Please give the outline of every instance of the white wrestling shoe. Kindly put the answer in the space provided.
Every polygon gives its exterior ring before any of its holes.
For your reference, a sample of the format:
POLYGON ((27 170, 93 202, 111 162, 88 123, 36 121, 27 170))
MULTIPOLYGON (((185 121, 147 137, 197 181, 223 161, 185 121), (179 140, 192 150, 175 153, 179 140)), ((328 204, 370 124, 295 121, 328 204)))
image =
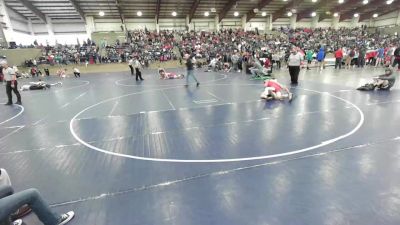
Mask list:
POLYGON ((73 219, 74 215, 74 213, 75 212, 72 211, 68 212, 64 214, 61 215, 61 221, 56 225, 64 225, 66 224, 73 219))
POLYGON ((20 219, 19 219, 15 221, 11 224, 14 225, 22 225, 23 223, 24 222, 20 219))

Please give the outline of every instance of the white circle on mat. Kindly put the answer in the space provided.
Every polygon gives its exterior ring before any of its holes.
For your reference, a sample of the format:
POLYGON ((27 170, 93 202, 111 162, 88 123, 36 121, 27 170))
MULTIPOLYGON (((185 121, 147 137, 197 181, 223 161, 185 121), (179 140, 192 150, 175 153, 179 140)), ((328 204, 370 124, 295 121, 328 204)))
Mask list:
MULTIPOLYGON (((107 150, 96 147, 81 139, 76 133, 73 127, 74 121, 82 114, 88 110, 93 108, 99 105, 122 98, 133 95, 141 94, 149 91, 144 91, 132 93, 108 99, 99 102, 84 109, 77 114, 71 119, 70 124, 70 131, 73 136, 78 142, 87 147, 91 149, 105 154, 110 155, 132 159, 157 162, 189 163, 224 163, 233 162, 250 161, 267 159, 276 158, 298 154, 314 150, 328 145, 334 143, 338 141, 346 138, 352 135, 360 129, 364 122, 365 118, 364 114, 358 106, 351 102, 347 100, 331 94, 327 92, 322 92, 314 90, 308 89, 300 89, 307 91, 323 95, 327 95, 338 100, 350 105, 352 108, 356 109, 360 116, 360 119, 356 126, 350 131, 344 134, 334 138, 323 141, 319 144, 304 148, 282 153, 277 154, 273 154, 251 157, 230 158, 224 159, 183 159, 163 158, 159 158, 143 157, 119 153, 112 152, 107 150)), ((240 84, 243 86, 248 86, 255 85, 259 86, 259 84, 240 84)), ((173 88, 154 89, 151 91, 158 90, 162 90, 175 88, 177 87, 172 87, 173 88)), ((220 86, 227 85, 232 85, 230 84, 216 84, 220 86)))

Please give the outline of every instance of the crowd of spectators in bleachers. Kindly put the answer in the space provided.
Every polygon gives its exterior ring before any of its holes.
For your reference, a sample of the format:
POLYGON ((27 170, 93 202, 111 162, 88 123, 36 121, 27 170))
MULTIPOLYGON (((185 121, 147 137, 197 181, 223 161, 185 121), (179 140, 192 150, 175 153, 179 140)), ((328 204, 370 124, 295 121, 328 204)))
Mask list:
MULTIPOLYGON (((247 63, 253 59, 264 59, 268 58, 272 65, 277 65, 278 69, 286 61, 290 53, 290 49, 294 46, 298 47, 303 55, 311 51, 314 59, 322 47, 326 56, 333 58, 332 54, 341 47, 343 52, 343 64, 351 54, 351 65, 362 66, 367 64, 376 65, 377 60, 380 64, 386 60, 393 60, 394 50, 399 46, 400 38, 395 35, 389 35, 373 31, 364 26, 356 28, 341 28, 337 30, 329 28, 310 29, 306 28, 297 29, 279 28, 268 34, 261 34, 257 31, 244 31, 240 29, 223 29, 217 32, 195 31, 162 31, 158 33, 146 30, 135 30, 127 33, 126 40, 122 43, 118 40, 102 40, 97 43, 88 39, 85 43, 72 46, 61 45, 51 46, 42 46, 43 56, 36 59, 38 64, 47 63, 52 65, 57 64, 86 63, 90 64, 101 63, 126 62, 131 58, 137 58, 144 65, 148 65, 152 62, 156 61, 181 60, 183 55, 187 53, 195 55, 199 62, 210 64, 215 58, 222 69, 224 63, 232 64, 232 56, 241 63, 247 63), (383 50, 385 60, 378 60, 379 56, 383 50)), ((32 61, 27 60, 26 65, 31 65, 32 61)))

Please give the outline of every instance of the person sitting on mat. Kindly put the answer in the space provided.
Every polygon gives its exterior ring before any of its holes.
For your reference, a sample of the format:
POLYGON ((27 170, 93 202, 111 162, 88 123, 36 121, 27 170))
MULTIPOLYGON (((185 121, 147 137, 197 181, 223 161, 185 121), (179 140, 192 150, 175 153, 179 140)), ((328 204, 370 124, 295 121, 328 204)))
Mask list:
MULTIPOLYGON (((19 218, 21 218, 29 214, 32 210, 28 205, 23 205, 16 211, 9 216, 9 220, 7 222, 7 225, 9 225, 9 221, 14 221, 13 224, 14 225, 18 225, 22 224, 22 220, 19 218)), ((3 186, 12 186, 10 178, 6 170, 2 168, 0 168, 0 187, 3 186)), ((1 197, 1 192, 0 195, 1 197)))
POLYGON ((216 58, 213 58, 210 62, 206 71, 204 72, 212 72, 210 71, 219 72, 217 71, 221 70, 221 65, 220 65, 221 63, 219 59, 219 57, 214 57, 216 58))
POLYGON ((223 68, 224 72, 230 72, 231 70, 231 68, 230 63, 226 62, 223 64, 223 68))
MULTIPOLYGON (((8 185, 2 185, 0 188, 0 224, 6 225, 10 224, 10 215, 12 214, 25 205, 28 205, 37 216, 41 222, 45 225, 62 225, 66 224, 73 219, 74 215, 73 211, 68 212, 64 214, 60 215, 53 212, 36 189, 30 189, 15 193, 12 187, 8 185)), ((22 225, 22 220, 13 221, 13 225, 22 225)))
POLYGON ((254 66, 250 68, 251 73, 253 76, 253 78, 266 76, 270 76, 270 74, 267 69, 263 67, 258 59, 254 59, 253 65, 254 66))
POLYGON ((293 94, 288 90, 288 88, 279 83, 276 79, 270 79, 272 80, 268 80, 264 81, 264 85, 265 89, 262 93, 260 97, 263 99, 270 100, 283 100, 286 98, 288 98, 290 102, 293 98, 293 94), (282 92, 282 90, 286 92, 284 95, 282 92))
POLYGON ((20 79, 21 78, 29 78, 32 76, 30 74, 26 72, 22 72, 21 75, 20 79))
POLYGON ((372 91, 376 89, 374 88, 378 88, 380 90, 390 90, 394 85, 396 81, 396 76, 393 72, 392 68, 389 67, 385 69, 385 74, 373 78, 373 82, 372 83, 368 83, 358 88, 357 89, 357 90, 366 91, 372 91))
POLYGON ((158 71, 160 78, 161 79, 183 79, 184 77, 184 75, 182 74, 178 74, 174 73, 166 72, 164 68, 159 68, 158 71))
POLYGON ((23 85, 20 89, 21 91, 34 90, 44 90, 52 87, 53 86, 60 85, 61 87, 62 83, 63 82, 58 82, 53 84, 49 84, 40 80, 38 81, 40 82, 30 82, 29 84, 25 85, 23 85))

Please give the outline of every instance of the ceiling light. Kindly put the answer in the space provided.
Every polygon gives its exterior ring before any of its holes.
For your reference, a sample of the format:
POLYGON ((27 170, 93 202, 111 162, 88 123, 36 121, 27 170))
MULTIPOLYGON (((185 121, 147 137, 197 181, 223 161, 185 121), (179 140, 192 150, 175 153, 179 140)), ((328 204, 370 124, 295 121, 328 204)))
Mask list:
POLYGON ((356 13, 354 15, 355 18, 359 17, 359 15, 360 14, 356 13))
POLYGON ((172 14, 172 16, 176 17, 177 16, 177 12, 173 11, 172 14))
POLYGON ((316 12, 312 12, 311 15, 313 17, 315 17, 317 15, 316 12))
POLYGON ((312 0, 313 3, 317 2, 317 0, 312 0))
POLYGON ((331 12, 329 11, 324 12, 327 14, 325 15, 331 15, 331 12))
POLYGON ((262 16, 264 17, 268 14, 266 12, 262 12, 262 16))
POLYGON ((142 16, 142 12, 140 11, 138 11, 137 14, 137 16, 140 16, 138 17, 142 16))
POLYGON ((340 15, 338 13, 334 13, 334 17, 338 17, 340 15))
POLYGON ((369 1, 367 0, 363 0, 363 4, 365 5, 369 3, 369 1))
POLYGON ((234 16, 237 17, 239 16, 239 12, 235 11, 237 12, 234 12, 234 16))
POLYGON ((104 11, 100 11, 98 14, 100 15, 98 16, 104 16, 105 15, 104 11))
POLYGON ((387 4, 389 5, 393 3, 393 0, 387 0, 386 3, 387 4))
POLYGON ((209 12, 207 10, 204 14, 205 17, 208 17, 209 16, 209 12))
POLYGON ((344 3, 344 0, 339 0, 338 3, 340 4, 344 3))
POLYGON ((292 12, 288 12, 287 14, 290 18, 293 14, 292 12))
POLYGON ((379 16, 376 12, 374 15, 373 13, 373 18, 377 18, 379 16))
POLYGON ((214 13, 216 12, 216 8, 211 8, 210 11, 214 13))
POLYGON ((297 9, 292 9, 291 11, 292 13, 296 13, 297 11, 297 9))

